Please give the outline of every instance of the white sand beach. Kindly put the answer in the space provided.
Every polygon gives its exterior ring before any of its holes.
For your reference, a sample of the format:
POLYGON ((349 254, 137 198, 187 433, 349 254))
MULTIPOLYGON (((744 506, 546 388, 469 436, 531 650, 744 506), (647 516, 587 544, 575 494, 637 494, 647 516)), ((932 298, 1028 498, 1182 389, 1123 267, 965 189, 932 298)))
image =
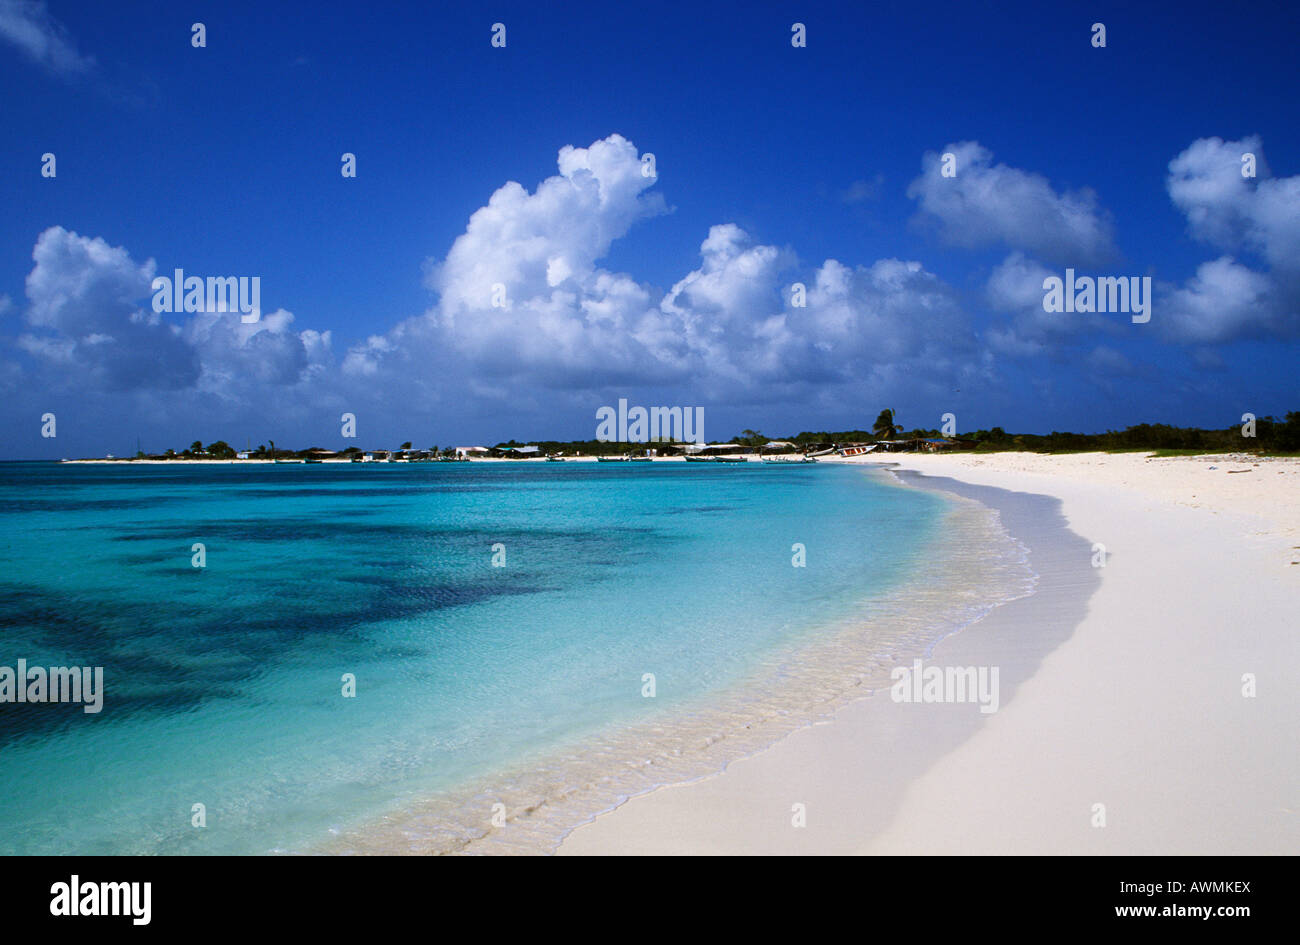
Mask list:
POLYGON ((569 834, 561 854, 766 854, 773 853, 986 854, 1296 854, 1300 842, 1300 462, 1239 456, 1156 458, 1143 454, 1003 454, 885 455, 901 469, 1052 499, 1023 507, 1042 519, 1061 515, 1078 540, 1040 549, 1027 513, 1006 527, 1025 543, 1043 581, 1038 594, 1003 606, 934 649, 934 665, 993 665, 1004 669, 1000 708, 984 715, 973 705, 902 703, 879 691, 711 777, 638 796, 569 834), (1094 568, 1095 544, 1105 545, 1106 566, 1094 568), (793 825, 795 805, 803 805, 807 826, 793 825), (1255 694, 1243 695, 1246 674, 1253 674, 1255 694))

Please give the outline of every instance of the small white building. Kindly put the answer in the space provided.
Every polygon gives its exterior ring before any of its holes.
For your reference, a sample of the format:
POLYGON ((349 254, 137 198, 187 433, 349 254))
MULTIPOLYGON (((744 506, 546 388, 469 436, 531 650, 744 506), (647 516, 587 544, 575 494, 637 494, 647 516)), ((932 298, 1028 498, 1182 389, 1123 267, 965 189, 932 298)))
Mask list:
POLYGON ((489 451, 488 448, 481 446, 459 446, 455 448, 455 454, 457 459, 468 459, 487 455, 489 451))

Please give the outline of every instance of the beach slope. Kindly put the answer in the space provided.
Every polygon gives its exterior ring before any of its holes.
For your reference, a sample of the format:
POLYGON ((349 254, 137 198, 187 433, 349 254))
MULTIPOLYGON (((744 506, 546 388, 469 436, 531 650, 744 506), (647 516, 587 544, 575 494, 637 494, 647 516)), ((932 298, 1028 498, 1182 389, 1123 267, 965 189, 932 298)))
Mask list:
POLYGON ((990 665, 1004 668, 999 710, 983 715, 972 705, 899 703, 879 691, 712 777, 636 797, 569 834, 560 854, 870 853, 891 854, 1293 854, 1300 850, 1300 757, 1296 724, 1300 716, 1300 462, 1239 456, 1158 458, 1140 454, 1006 454, 894 455, 900 469, 1052 499, 1074 540, 1045 549, 1007 520, 1010 533, 1024 540, 1043 582, 1037 595, 1005 605, 934 649, 934 665, 990 665))

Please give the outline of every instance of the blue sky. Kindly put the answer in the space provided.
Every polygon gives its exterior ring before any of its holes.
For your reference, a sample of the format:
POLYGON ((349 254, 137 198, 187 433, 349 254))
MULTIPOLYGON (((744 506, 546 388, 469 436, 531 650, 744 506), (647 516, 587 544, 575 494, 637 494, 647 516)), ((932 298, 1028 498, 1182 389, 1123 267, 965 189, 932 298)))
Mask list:
POLYGON ((951 411, 962 428, 1095 431, 1146 421, 1226 427, 1242 415, 1300 410, 1300 134, 1294 121, 1300 17, 1293 4, 1255 4, 1249 17, 1217 5, 869 4, 405 4, 373 14, 350 4, 313 4, 298 15, 270 15, 262 4, 0 2, 0 427, 14 459, 181 447, 194 439, 342 447, 340 414, 355 413, 362 447, 594 435, 596 408, 617 402, 704 407, 709 439, 750 427, 772 434, 868 426, 882 406, 896 408, 904 425, 936 426, 951 411), (1068 267, 1096 276, 1150 276, 1155 290, 1149 324, 1118 314, 1044 313, 1041 280, 1068 267), (191 275, 260 277, 262 318, 244 326, 236 313, 152 313, 149 282, 178 268, 191 275), (1240 176, 1242 151, 1258 154, 1258 177, 1240 176), (357 155, 356 179, 340 176, 341 153, 357 155), (793 22, 806 24, 807 48, 790 46, 793 22), (193 22, 206 24, 207 48, 191 47, 193 22), (959 157, 952 179, 938 173, 943 152, 959 157), (44 413, 57 415, 57 438, 40 436, 44 413), (489 45, 494 22, 506 24, 506 48, 489 45), (1092 23, 1106 24, 1106 48, 1091 46, 1092 23), (40 176, 44 153, 56 155, 56 178, 40 176), (794 282, 809 287, 805 308, 790 301, 794 282), (508 308, 489 304, 495 283, 505 286, 508 308), (657 177, 640 174, 643 153, 654 153, 657 177))

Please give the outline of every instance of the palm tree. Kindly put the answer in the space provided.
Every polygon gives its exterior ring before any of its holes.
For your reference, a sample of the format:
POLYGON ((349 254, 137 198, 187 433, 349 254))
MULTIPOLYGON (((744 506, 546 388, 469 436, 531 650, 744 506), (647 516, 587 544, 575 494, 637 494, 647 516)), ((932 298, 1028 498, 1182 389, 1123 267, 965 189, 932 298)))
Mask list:
POLYGON ((894 439, 899 431, 896 421, 895 411, 891 409, 886 409, 881 411, 873 426, 873 434, 879 439, 894 439))

